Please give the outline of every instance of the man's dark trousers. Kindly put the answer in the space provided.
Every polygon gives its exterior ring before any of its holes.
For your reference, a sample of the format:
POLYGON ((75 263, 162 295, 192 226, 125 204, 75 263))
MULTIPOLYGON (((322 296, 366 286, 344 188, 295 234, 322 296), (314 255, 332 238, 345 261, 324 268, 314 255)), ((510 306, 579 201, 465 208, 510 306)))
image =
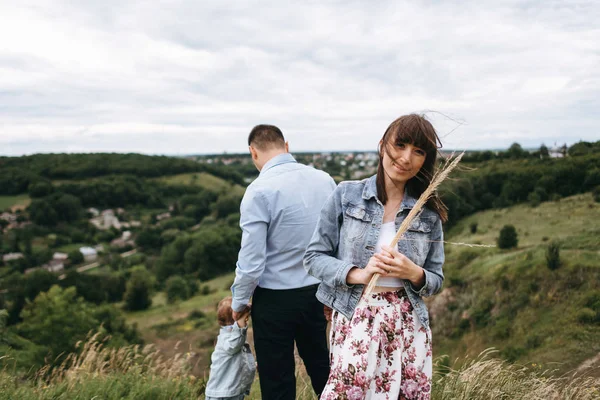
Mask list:
POLYGON ((323 306, 315 297, 317 285, 302 288, 283 290, 274 290, 257 287, 253 296, 251 313, 262 399, 267 400, 285 399, 294 400, 296 395, 294 348, 294 340, 303 361, 316 394, 320 395, 327 381, 329 373, 329 357, 326 334, 326 322, 323 312, 323 306))

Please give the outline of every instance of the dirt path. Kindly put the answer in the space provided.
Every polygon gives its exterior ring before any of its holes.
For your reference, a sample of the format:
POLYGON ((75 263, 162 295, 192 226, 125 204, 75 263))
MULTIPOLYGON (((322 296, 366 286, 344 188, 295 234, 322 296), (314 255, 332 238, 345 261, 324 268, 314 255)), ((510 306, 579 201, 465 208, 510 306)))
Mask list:
POLYGON ((594 367, 599 370, 600 370, 600 354, 599 352, 596 356, 584 361, 580 365, 575 371, 577 374, 587 372, 585 371, 594 367))

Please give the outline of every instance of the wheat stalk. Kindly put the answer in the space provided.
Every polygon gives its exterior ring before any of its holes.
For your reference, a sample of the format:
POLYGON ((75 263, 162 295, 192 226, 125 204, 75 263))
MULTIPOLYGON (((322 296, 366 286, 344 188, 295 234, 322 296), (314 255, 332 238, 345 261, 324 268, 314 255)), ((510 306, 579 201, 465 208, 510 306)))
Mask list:
MULTIPOLYGON (((397 232, 390 244, 390 247, 395 247, 403 234, 406 232, 413 221, 420 213, 423 207, 439 186, 447 177, 454 168, 458 165, 464 154, 464 152, 456 156, 451 162, 448 160, 452 159, 453 155, 448 158, 442 168, 439 169, 434 175, 431 182, 425 191, 421 195, 416 203, 405 219, 404 219, 397 232)), ((366 288, 364 294, 367 295, 371 293, 376 284, 380 274, 375 273, 366 288)))

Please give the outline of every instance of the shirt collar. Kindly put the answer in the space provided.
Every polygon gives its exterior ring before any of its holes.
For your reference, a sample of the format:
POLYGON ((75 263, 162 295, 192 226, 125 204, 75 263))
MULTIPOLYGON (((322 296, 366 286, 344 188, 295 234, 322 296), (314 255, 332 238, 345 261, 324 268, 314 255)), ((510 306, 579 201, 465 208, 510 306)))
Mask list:
POLYGON ((278 165, 286 163, 297 162, 294 158, 290 153, 282 153, 272 158, 266 163, 265 164, 261 170, 259 175, 261 175, 267 171, 268 170, 278 165))
MULTIPOLYGON (((367 179, 363 192, 363 199, 368 200, 372 198, 377 198, 377 194, 376 175, 375 175, 367 179)), ((407 209, 412 209, 416 203, 417 200, 409 194, 405 186, 405 190, 402 202, 401 203, 400 210, 407 209)))

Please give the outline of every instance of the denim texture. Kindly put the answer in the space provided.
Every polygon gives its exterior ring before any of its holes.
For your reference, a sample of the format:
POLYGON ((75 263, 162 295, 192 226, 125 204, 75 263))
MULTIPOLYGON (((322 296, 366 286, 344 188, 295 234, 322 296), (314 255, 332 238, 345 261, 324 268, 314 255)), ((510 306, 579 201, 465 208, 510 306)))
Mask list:
MULTIPOLYGON (((383 220, 384 206, 377 197, 376 175, 361 181, 348 181, 340 183, 323 207, 316 228, 304 257, 304 266, 308 273, 321 281, 316 296, 324 304, 336 310, 351 319, 357 304, 363 294, 364 285, 347 285, 346 280, 348 272, 354 267, 364 268, 374 252, 383 220)), ((425 272, 425 285, 417 291, 407 279, 404 283, 408 297, 423 325, 429 328, 429 314, 422 298, 439 293, 444 278, 442 268, 444 260, 443 233, 441 219, 436 212, 424 207, 421 212, 398 243, 398 251, 423 268, 425 272)), ((405 192, 400 208, 395 218, 396 231, 417 201, 405 192)))

